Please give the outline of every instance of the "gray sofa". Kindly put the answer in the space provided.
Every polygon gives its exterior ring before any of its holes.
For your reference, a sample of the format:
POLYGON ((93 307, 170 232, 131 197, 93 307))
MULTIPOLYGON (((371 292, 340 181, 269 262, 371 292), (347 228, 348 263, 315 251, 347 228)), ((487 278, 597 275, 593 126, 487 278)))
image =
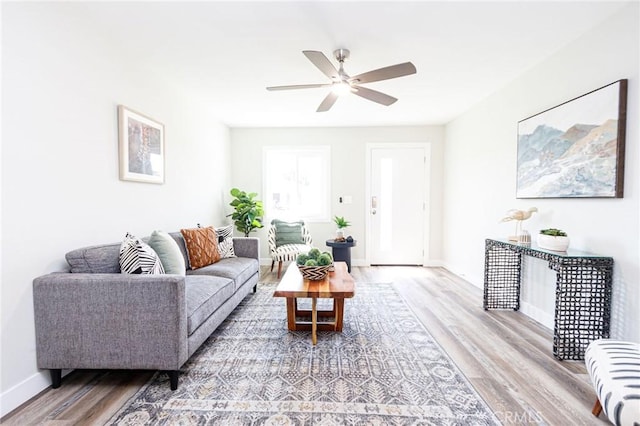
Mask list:
MULTIPOLYGON (((255 238, 233 238, 235 257, 222 259, 211 265, 194 270, 186 270, 186 276, 120 274, 119 255, 120 243, 101 245, 83 248, 66 253, 70 271, 53 273, 33 279, 33 288, 37 360, 38 367, 50 370, 53 388, 60 387, 62 369, 147 369, 168 371, 172 391, 177 389, 179 369, 198 348, 235 308, 257 286, 259 275, 259 240, 255 238)), ((170 234, 177 242, 188 266, 188 256, 182 235, 177 232, 170 234)))

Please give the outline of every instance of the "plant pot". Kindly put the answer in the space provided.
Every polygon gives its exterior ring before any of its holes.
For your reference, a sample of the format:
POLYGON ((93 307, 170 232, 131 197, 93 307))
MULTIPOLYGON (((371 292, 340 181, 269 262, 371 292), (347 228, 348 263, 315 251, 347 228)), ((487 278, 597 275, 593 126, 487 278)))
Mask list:
POLYGON ((344 238, 344 230, 342 228, 338 228, 336 231, 336 239, 339 239, 344 238))
POLYGON ((542 234, 538 234, 537 242, 539 247, 543 249, 562 252, 566 251, 569 245, 570 241, 569 237, 565 236, 554 236, 542 234))

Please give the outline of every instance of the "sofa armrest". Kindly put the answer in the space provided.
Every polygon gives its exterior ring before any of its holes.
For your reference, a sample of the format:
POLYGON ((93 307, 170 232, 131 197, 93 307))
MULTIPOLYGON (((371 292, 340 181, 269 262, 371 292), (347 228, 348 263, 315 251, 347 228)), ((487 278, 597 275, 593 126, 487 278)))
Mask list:
POLYGON ((259 262, 260 251, 259 238, 255 237, 233 237, 234 251, 237 257, 241 257, 254 258, 259 262))
POLYGON ((177 275, 149 275, 70 273, 53 273, 33 279, 33 288, 37 359, 38 367, 51 369, 92 368, 177 370, 187 359, 187 328, 185 286, 185 278, 177 275))

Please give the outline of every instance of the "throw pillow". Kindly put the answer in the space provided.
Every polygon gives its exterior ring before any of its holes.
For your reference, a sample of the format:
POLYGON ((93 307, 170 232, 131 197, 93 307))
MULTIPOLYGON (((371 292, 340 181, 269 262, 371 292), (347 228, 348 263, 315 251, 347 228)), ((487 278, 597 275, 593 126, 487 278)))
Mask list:
POLYGON ((154 230, 152 233, 148 241, 149 246, 157 253, 165 270, 165 273, 172 274, 185 275, 186 269, 185 260, 176 241, 167 232, 154 230))
POLYGON ((180 229, 185 240, 185 244, 187 249, 191 269, 195 269, 215 263, 221 258, 217 246, 217 236, 212 226, 204 228, 180 229))
POLYGON ((164 269, 160 259, 155 251, 149 245, 145 243, 139 238, 127 233, 124 240, 121 245, 120 249, 119 258, 121 273, 134 274, 164 274, 164 269))
POLYGON ((273 220, 271 223, 275 226, 276 236, 276 247, 288 244, 304 244, 304 240, 302 234, 302 227, 305 223, 301 221, 293 222, 285 222, 278 220, 273 220))
POLYGON ((218 237, 218 249, 221 258, 227 258, 236 257, 234 250, 233 239, 233 225, 227 225, 229 226, 217 227, 215 229, 216 234, 218 237))

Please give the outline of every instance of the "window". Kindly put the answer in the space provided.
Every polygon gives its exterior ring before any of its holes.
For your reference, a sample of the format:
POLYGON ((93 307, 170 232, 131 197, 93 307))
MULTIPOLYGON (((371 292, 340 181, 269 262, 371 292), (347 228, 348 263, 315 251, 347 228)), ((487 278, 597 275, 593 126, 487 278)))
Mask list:
POLYGON ((275 218, 283 220, 301 220, 318 222, 330 220, 329 208, 330 202, 330 146, 293 147, 283 146, 270 146, 263 149, 263 171, 265 215, 269 221, 275 218))

